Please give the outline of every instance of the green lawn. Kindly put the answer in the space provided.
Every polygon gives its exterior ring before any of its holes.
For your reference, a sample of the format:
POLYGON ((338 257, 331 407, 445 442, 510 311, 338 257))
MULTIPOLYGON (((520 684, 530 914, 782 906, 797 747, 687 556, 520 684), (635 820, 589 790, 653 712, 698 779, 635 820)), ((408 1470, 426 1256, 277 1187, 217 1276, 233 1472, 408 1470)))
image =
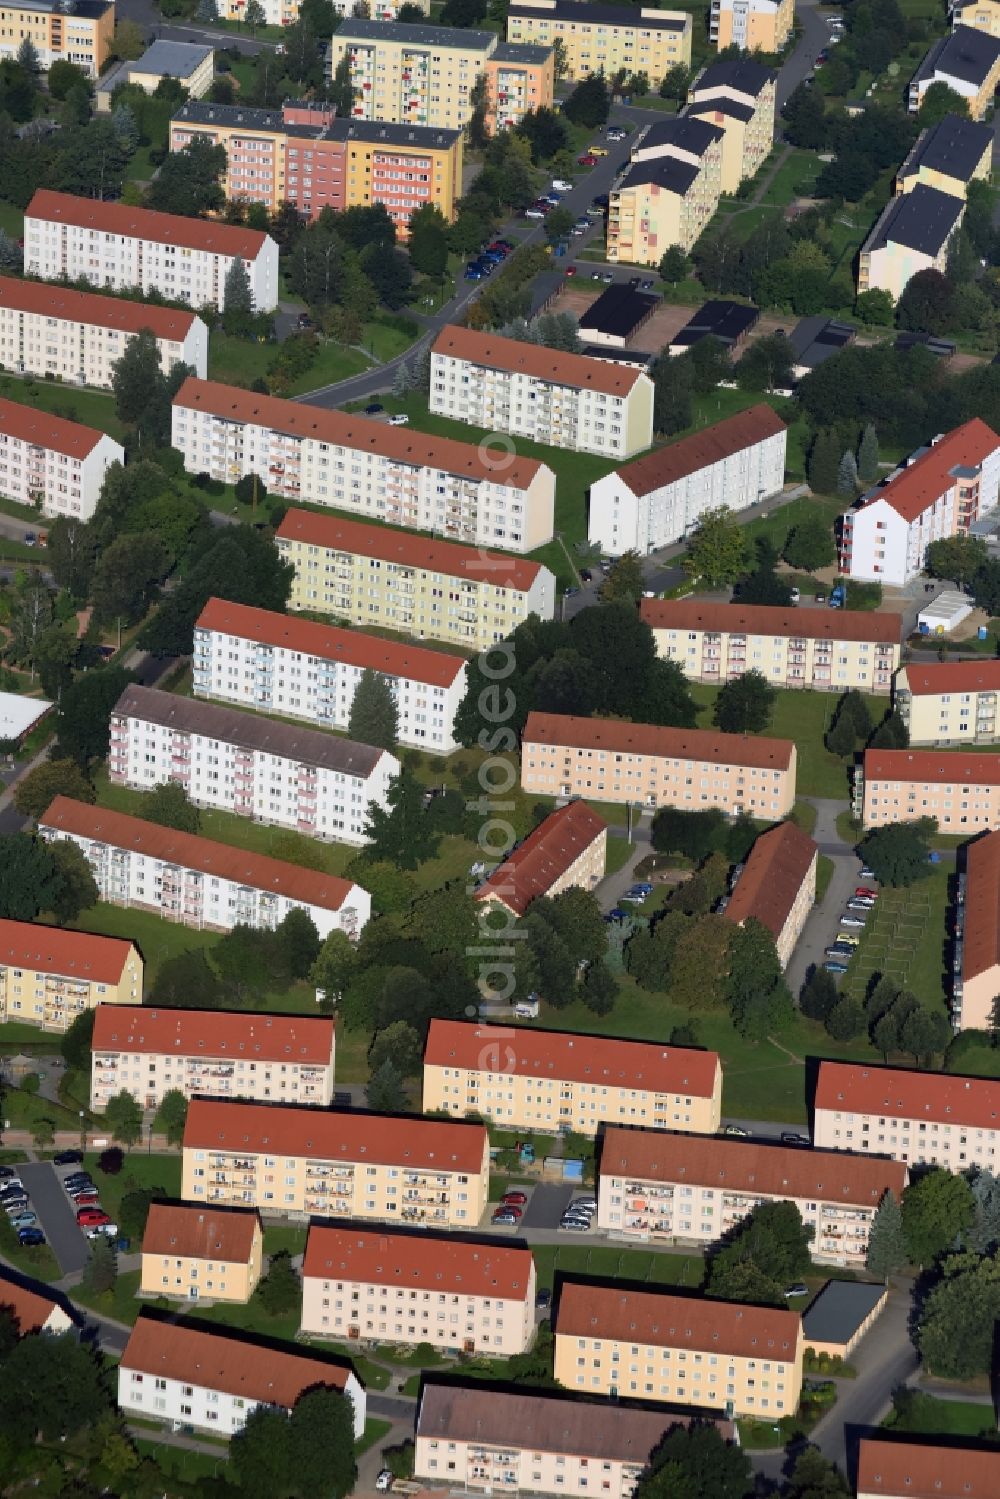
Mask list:
POLYGON ((363 1433, 355 1445, 356 1456, 360 1456, 379 1443, 388 1433, 392 1429, 392 1422, 376 1418, 369 1418, 366 1422, 363 1433))
MULTIPOLYGON (((47 1282, 54 1282, 61 1279, 62 1271, 52 1250, 47 1243, 39 1246, 22 1246, 17 1238, 17 1232, 12 1226, 6 1214, 2 1213, 0 1217, 0 1256, 22 1274, 47 1282)), ((4 1152, 4 1160, 9 1163, 9 1153, 4 1152)))
POLYGON ((885 974, 914 993, 927 1005, 937 1007, 945 1003, 944 955, 947 938, 946 920, 949 902, 948 886, 950 866, 932 868, 930 875, 908 888, 883 888, 843 982, 843 991, 862 1001, 874 974, 885 974))
POLYGON ((23 239, 24 227, 24 211, 10 203, 0 201, 0 227, 13 239, 23 239))
POLYGON ((532 1248, 539 1288, 552 1288, 556 1274, 591 1276, 646 1282, 650 1287, 681 1286, 692 1288, 700 1287, 704 1274, 704 1259, 698 1254, 672 1254, 606 1246, 537 1245, 532 1248))
POLYGON ((140 1454, 152 1457, 166 1478, 196 1485, 200 1480, 220 1478, 226 1473, 229 1458, 221 1449, 219 1458, 166 1443, 140 1437, 135 1439, 135 1445, 140 1454))
POLYGON ((301 1320, 301 1309, 298 1305, 290 1312, 272 1316, 266 1313, 259 1301, 254 1297, 245 1305, 218 1302, 212 1305, 200 1301, 193 1304, 185 1304, 185 1314, 248 1332, 291 1342, 296 1338, 301 1320))
POLYGON ((51 382, 20 379, 5 374, 0 376, 0 394, 13 401, 31 405, 48 412, 95 428, 120 441, 125 429, 115 416, 114 396, 101 391, 64 386, 51 382))
POLYGON ((626 864, 634 851, 634 845, 629 843, 626 838, 610 836, 607 843, 606 874, 610 875, 616 872, 626 864))
POLYGON ((917 1406, 923 1416, 926 1412, 927 1420, 921 1420, 919 1427, 912 1426, 909 1422, 904 1426, 897 1426, 895 1410, 881 1423, 886 1428, 905 1431, 908 1435, 990 1437, 994 1442, 998 1439, 996 1421, 991 1403, 974 1403, 963 1401, 941 1399, 923 1394, 917 1406))
POLYGON ((165 960, 193 948, 209 948, 218 941, 218 934, 189 928, 163 919, 151 913, 101 903, 83 913, 77 922, 70 924, 84 931, 133 940, 141 951, 145 965, 144 986, 148 989, 165 960))
POLYGON ((293 1257, 304 1252, 308 1231, 305 1226, 281 1223, 273 1223, 265 1226, 263 1230, 263 1247, 265 1255, 272 1255, 286 1250, 293 1257))
MULTIPOLYGON (((127 1152, 122 1171, 115 1175, 104 1174, 98 1167, 99 1151, 86 1152, 83 1168, 90 1172, 98 1188, 102 1207, 108 1212, 113 1221, 117 1221, 122 1197, 135 1187, 152 1187, 161 1189, 167 1198, 179 1198, 181 1186, 181 1158, 179 1152, 168 1154, 150 1154, 137 1145, 127 1152)), ((130 1252, 138 1252, 139 1245, 133 1244, 130 1252)))
POLYGON ((136 1299, 142 1271, 120 1272, 113 1291, 96 1294, 90 1293, 81 1286, 74 1287, 72 1294, 73 1299, 101 1315, 131 1325, 136 1319, 144 1302, 136 1299))
POLYGON ((0 1052, 20 1050, 25 1047, 30 1054, 58 1053, 59 1048, 59 1034, 41 1032, 37 1026, 18 1021, 8 1021, 0 1025, 0 1052))
POLYGON ((30 1129, 40 1120, 50 1120, 57 1130, 79 1129, 79 1115, 76 1109, 71 1110, 38 1094, 29 1093, 18 1087, 10 1087, 5 1090, 3 1098, 3 1116, 13 1127, 30 1129))
MULTIPOLYGON (((815 183, 823 164, 819 160, 815 152, 794 148, 773 174, 763 195, 762 202, 767 205, 786 206, 796 198, 811 196, 815 183)), ((761 170, 760 176, 764 177, 772 169, 765 165, 761 170)))
MULTIPOLYGON (((235 338, 215 329, 210 335, 208 374, 210 379, 232 384, 249 386, 258 378, 267 378, 268 367, 279 353, 279 345, 272 343, 261 344, 235 338)), ((361 353, 325 339, 321 344, 317 359, 309 369, 289 385, 283 395, 292 396, 310 391, 363 372, 369 368, 369 361, 361 353)))

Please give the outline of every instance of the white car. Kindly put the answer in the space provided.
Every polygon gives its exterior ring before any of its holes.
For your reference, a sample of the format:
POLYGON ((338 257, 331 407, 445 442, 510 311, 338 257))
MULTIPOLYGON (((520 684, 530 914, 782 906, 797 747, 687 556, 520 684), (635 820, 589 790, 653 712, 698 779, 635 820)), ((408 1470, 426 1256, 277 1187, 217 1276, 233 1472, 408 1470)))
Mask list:
POLYGON ((400 413, 389 416, 388 425, 398 427, 407 425, 409 421, 408 415, 400 413))
POLYGON ((791 603, 796 605, 799 604, 801 596, 799 588, 793 587, 790 592, 791 594, 791 603))
POLYGON ((377 1476, 375 1486, 377 1492, 387 1492, 392 1489, 393 1479, 393 1473, 389 1470, 381 1470, 377 1476))
POLYGON ((553 191, 563 193, 572 191, 573 183, 564 179, 553 179, 552 186, 553 191))
POLYGON ((529 207, 523 211, 523 218, 528 219, 541 220, 545 216, 542 210, 535 207, 529 207))

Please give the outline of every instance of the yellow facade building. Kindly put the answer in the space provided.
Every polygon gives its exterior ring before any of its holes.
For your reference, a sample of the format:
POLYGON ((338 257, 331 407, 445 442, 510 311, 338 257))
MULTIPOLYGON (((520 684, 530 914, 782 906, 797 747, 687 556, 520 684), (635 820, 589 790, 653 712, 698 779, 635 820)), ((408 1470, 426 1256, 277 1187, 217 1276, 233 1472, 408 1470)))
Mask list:
POLYGON ((424 1054, 423 1112, 442 1111, 461 1119, 473 1113, 507 1129, 556 1133, 571 1131, 593 1137, 606 1124, 627 1124, 713 1135, 720 1126, 722 1071, 717 1053, 650 1043, 435 1019, 431 1022, 424 1054))
POLYGON ((990 126, 949 114, 936 124, 922 131, 906 158, 895 180, 896 194, 907 194, 920 184, 961 199, 967 199, 969 185, 973 180, 988 181, 992 166, 993 132, 990 126))
POLYGON ((1000 0, 964 0, 959 0, 951 9, 951 17, 954 27, 962 26, 976 29, 996 38, 1000 38, 1000 0))
POLYGON ((538 44, 551 47, 559 39, 565 50, 567 77, 576 80, 601 71, 609 78, 621 71, 647 73, 654 92, 670 69, 680 64, 690 68, 692 49, 693 21, 689 12, 606 5, 585 0, 513 0, 508 9, 507 36, 509 42, 538 44))
POLYGON ((555 1379, 577 1393, 671 1403, 773 1421, 796 1413, 801 1392, 803 1349, 801 1319, 798 1312, 659 1292, 638 1292, 616 1285, 603 1286, 567 1280, 561 1289, 555 1327, 555 1379))
POLYGON ((890 750, 867 750, 855 772, 852 790, 852 811, 865 830, 926 817, 936 818, 941 833, 965 837, 1000 828, 1000 757, 994 752, 975 752, 960 754, 924 749, 890 750))
POLYGON ((992 104, 1000 79, 1000 38, 990 31, 957 24, 952 33, 934 42, 909 85, 908 104, 910 112, 918 112, 926 93, 935 83, 942 82, 966 101, 970 118, 981 121, 992 104))
POLYGON ((794 21, 794 0, 711 0, 709 35, 720 51, 734 44, 745 51, 772 55, 778 53, 785 45, 791 33, 794 21))
POLYGON ((649 126, 632 151, 630 166, 610 194, 607 225, 607 251, 609 261, 656 266, 669 246, 678 245, 687 253, 715 213, 722 191, 723 129, 701 117, 682 115, 649 126))
POLYGON ((44 1030, 64 1032, 80 1012, 102 1005, 141 1005, 143 995, 143 960, 137 948, 127 940, 10 920, 0 920, 0 1020, 36 1025, 44 1030))
POLYGON ((996 742, 1000 737, 997 708, 1000 694, 1000 660, 973 661, 969 660, 947 664, 905 665, 896 676, 894 686, 894 705, 907 727, 910 745, 970 745, 996 742))
POLYGON ((151 1205, 142 1241, 140 1294, 187 1302, 203 1300, 247 1304, 260 1279, 263 1265, 262 1229, 256 1211, 213 1207, 212 1209, 157 1201, 151 1205))
POLYGON ((115 25, 115 0, 77 0, 70 6, 58 0, 0 0, 0 58, 15 58, 24 40, 31 42, 37 53, 42 67, 46 71, 55 61, 68 61, 79 67, 91 78, 96 78, 110 55, 115 25))
POLYGON ((888 292, 897 301, 914 275, 926 270, 945 271, 951 239, 960 227, 965 209, 965 200, 918 182, 908 193, 891 198, 859 251, 857 288, 859 296, 869 290, 880 289, 888 292))
POLYGON ((735 194, 743 180, 753 178, 770 154, 774 143, 776 75, 773 71, 749 58, 729 58, 704 68, 689 87, 686 115, 697 116, 723 130, 721 188, 723 194, 735 194))

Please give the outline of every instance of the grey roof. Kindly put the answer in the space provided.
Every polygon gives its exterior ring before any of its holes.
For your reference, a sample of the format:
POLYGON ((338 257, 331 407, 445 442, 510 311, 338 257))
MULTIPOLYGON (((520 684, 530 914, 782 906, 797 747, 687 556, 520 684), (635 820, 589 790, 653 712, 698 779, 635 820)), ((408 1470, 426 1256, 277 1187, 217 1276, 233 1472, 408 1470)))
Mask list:
POLYGON ((916 175, 922 166, 966 182, 971 180, 985 152, 993 146, 993 131, 990 126, 949 114, 936 124, 921 133, 904 162, 899 174, 901 178, 916 175))
POLYGON ((937 357, 950 358, 956 353, 957 347, 956 343, 924 331, 904 331, 897 334, 894 345, 897 350, 904 352, 918 346, 924 347, 937 357))
POLYGON ((648 150, 673 147, 700 156, 715 142, 723 138, 724 132, 721 128, 694 116, 684 115, 669 118, 655 123, 647 129, 633 150, 644 152, 648 150))
POLYGON ((502 42, 496 48, 491 58, 491 62, 505 62, 531 64, 542 64, 553 51, 551 47, 541 44, 502 42))
POLYGON ((183 733, 211 737, 255 751, 354 776, 368 777, 386 751, 326 733, 276 721, 259 715, 132 684, 124 690, 112 711, 113 715, 135 718, 183 733))
POLYGON ((890 243, 896 243, 934 258, 941 252, 961 218, 965 205, 963 200, 923 184, 919 184, 909 193, 895 198, 888 204, 862 247, 862 252, 873 252, 890 243))
POLYGON ((129 64, 130 70, 182 79, 188 77, 209 57, 213 55, 213 48, 209 46, 162 40, 156 40, 138 60, 129 64))
POLYGON ((682 197, 699 176, 700 167, 671 156, 664 156, 636 162, 629 168, 615 192, 646 183, 653 183, 682 197))
POLYGON ((590 0, 556 0, 555 8, 541 10, 531 5, 522 5, 513 0, 507 13, 512 16, 542 20, 568 20, 576 23, 598 24, 616 29, 627 28, 681 31, 690 23, 687 16, 672 12, 640 14, 641 7, 608 5, 590 2, 590 0))
POLYGON ((427 24, 350 18, 342 23, 335 34, 337 40, 357 40, 374 42, 388 40, 420 46, 470 50, 478 48, 489 53, 497 40, 495 33, 491 31, 434 26, 427 24))
POLYGON ((695 116, 710 112, 718 112, 748 122, 753 118, 754 108, 725 96, 715 96, 711 98, 692 100, 686 107, 686 116, 695 116))
POLYGON ((980 87, 1000 56, 1000 41, 987 33, 971 27, 959 25, 947 36, 934 43, 925 57, 913 80, 916 84, 943 74, 980 87))
POLYGON ((691 86, 690 95, 696 98, 699 92, 711 88, 728 87, 756 98, 776 76, 774 71, 753 60, 741 58, 721 60, 706 67, 691 86))
POLYGON ((887 1294, 886 1285, 837 1280, 830 1280, 821 1290, 803 1315, 803 1339, 805 1347, 812 1343, 847 1343, 887 1294))
POLYGON ((587 345, 580 351, 588 357, 602 359, 609 362, 649 369, 657 356, 652 352, 647 352, 610 347, 602 345, 587 345))
POLYGON ((822 363, 852 340, 857 330, 853 325, 820 315, 802 318, 788 336, 788 342, 794 355, 794 364, 814 368, 822 363))
POLYGON ((461 136, 462 130, 351 119, 335 119, 329 126, 285 124, 281 109, 252 108, 237 104, 223 105, 202 101, 188 101, 173 115, 172 120, 230 127, 241 125, 251 132, 283 132, 291 136, 313 139, 356 139, 366 141, 384 141, 393 146, 412 144, 425 147, 449 145, 461 136))
POLYGON ((659 305, 660 297, 639 291, 623 282, 616 282, 605 290, 579 319, 581 335, 585 337, 600 333, 628 338, 659 305))
POLYGON ((413 144, 424 147, 451 145, 463 135, 461 129, 376 121, 364 121, 343 118, 334 120, 323 132, 323 138, 332 140, 355 139, 371 142, 382 141, 394 146, 413 144))
POLYGON ((670 348, 689 346, 707 336, 715 336, 725 343, 732 343, 752 328, 760 318, 760 310, 756 307, 724 299, 709 299, 693 316, 671 341, 670 348))
MULTIPOLYGON (((588 1401, 537 1389, 524 1393, 485 1387, 480 1381, 466 1385, 429 1382, 424 1386, 416 1426, 417 1437, 516 1446, 524 1450, 629 1462, 643 1467, 668 1430, 674 1426, 713 1420, 711 1413, 673 1413, 667 1409, 651 1410, 617 1401, 588 1401)), ((724 1438, 732 1440, 733 1424, 720 1419, 715 1422, 724 1438)))

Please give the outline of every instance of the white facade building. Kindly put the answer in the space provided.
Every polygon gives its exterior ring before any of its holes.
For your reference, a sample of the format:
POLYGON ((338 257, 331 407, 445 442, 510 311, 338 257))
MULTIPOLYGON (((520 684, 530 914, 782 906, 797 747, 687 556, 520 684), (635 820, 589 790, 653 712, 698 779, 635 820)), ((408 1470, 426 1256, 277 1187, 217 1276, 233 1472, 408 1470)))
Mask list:
POLYGON ((588 539, 607 555, 618 556, 631 549, 643 555, 682 539, 704 512, 724 505, 736 513, 783 488, 787 434, 786 426, 769 405, 759 404, 675 443, 657 449, 597 480, 590 489, 588 539))
POLYGON ((86 521, 92 517, 108 468, 115 462, 124 462, 124 450, 121 445, 100 431, 35 408, 0 398, 0 494, 24 505, 37 505, 43 515, 52 518, 63 515, 86 521))
POLYGON ((24 215, 24 272, 49 280, 85 278, 97 287, 119 291, 137 288, 197 307, 212 306, 224 311, 226 279, 236 258, 244 261, 256 312, 271 312, 278 304, 278 246, 267 233, 234 225, 37 189, 24 215))
POLYGON ((551 468, 532 458, 482 452, 477 445, 394 427, 357 415, 268 396, 209 381, 188 379, 173 400, 172 445, 182 453, 188 473, 206 472, 228 484, 255 472, 271 493, 412 529, 430 531, 447 540, 500 547, 513 552, 528 552, 552 539, 556 482, 551 468))
POLYGON ((194 313, 41 283, 0 276, 0 364, 9 371, 110 389, 113 369, 133 337, 144 329, 153 332, 164 371, 183 361, 203 377, 207 370, 208 328, 194 313))
POLYGON ((57 796, 39 821, 39 832, 46 841, 70 838, 87 858, 103 902, 150 911, 164 919, 197 929, 228 931, 238 924, 272 930, 293 910, 304 910, 312 919, 321 938, 338 929, 355 939, 371 916, 371 899, 368 892, 351 881, 191 834, 183 833, 125 814, 57 796))
POLYGON ((398 759, 381 749, 308 729, 299 729, 264 717, 182 697, 163 691, 132 685, 127 687, 111 712, 108 769, 110 782, 145 790, 172 780, 182 785, 195 804, 224 810, 261 822, 293 828, 309 836, 349 843, 364 843, 367 814, 371 802, 385 808, 388 785, 400 772, 398 759))
POLYGON ((212 597, 206 605, 194 627, 193 695, 304 720, 321 728, 347 729, 357 686, 365 670, 372 670, 389 683, 398 708, 398 741, 446 755, 459 747, 454 735, 454 718, 466 692, 467 667, 462 657, 252 607, 212 597))

